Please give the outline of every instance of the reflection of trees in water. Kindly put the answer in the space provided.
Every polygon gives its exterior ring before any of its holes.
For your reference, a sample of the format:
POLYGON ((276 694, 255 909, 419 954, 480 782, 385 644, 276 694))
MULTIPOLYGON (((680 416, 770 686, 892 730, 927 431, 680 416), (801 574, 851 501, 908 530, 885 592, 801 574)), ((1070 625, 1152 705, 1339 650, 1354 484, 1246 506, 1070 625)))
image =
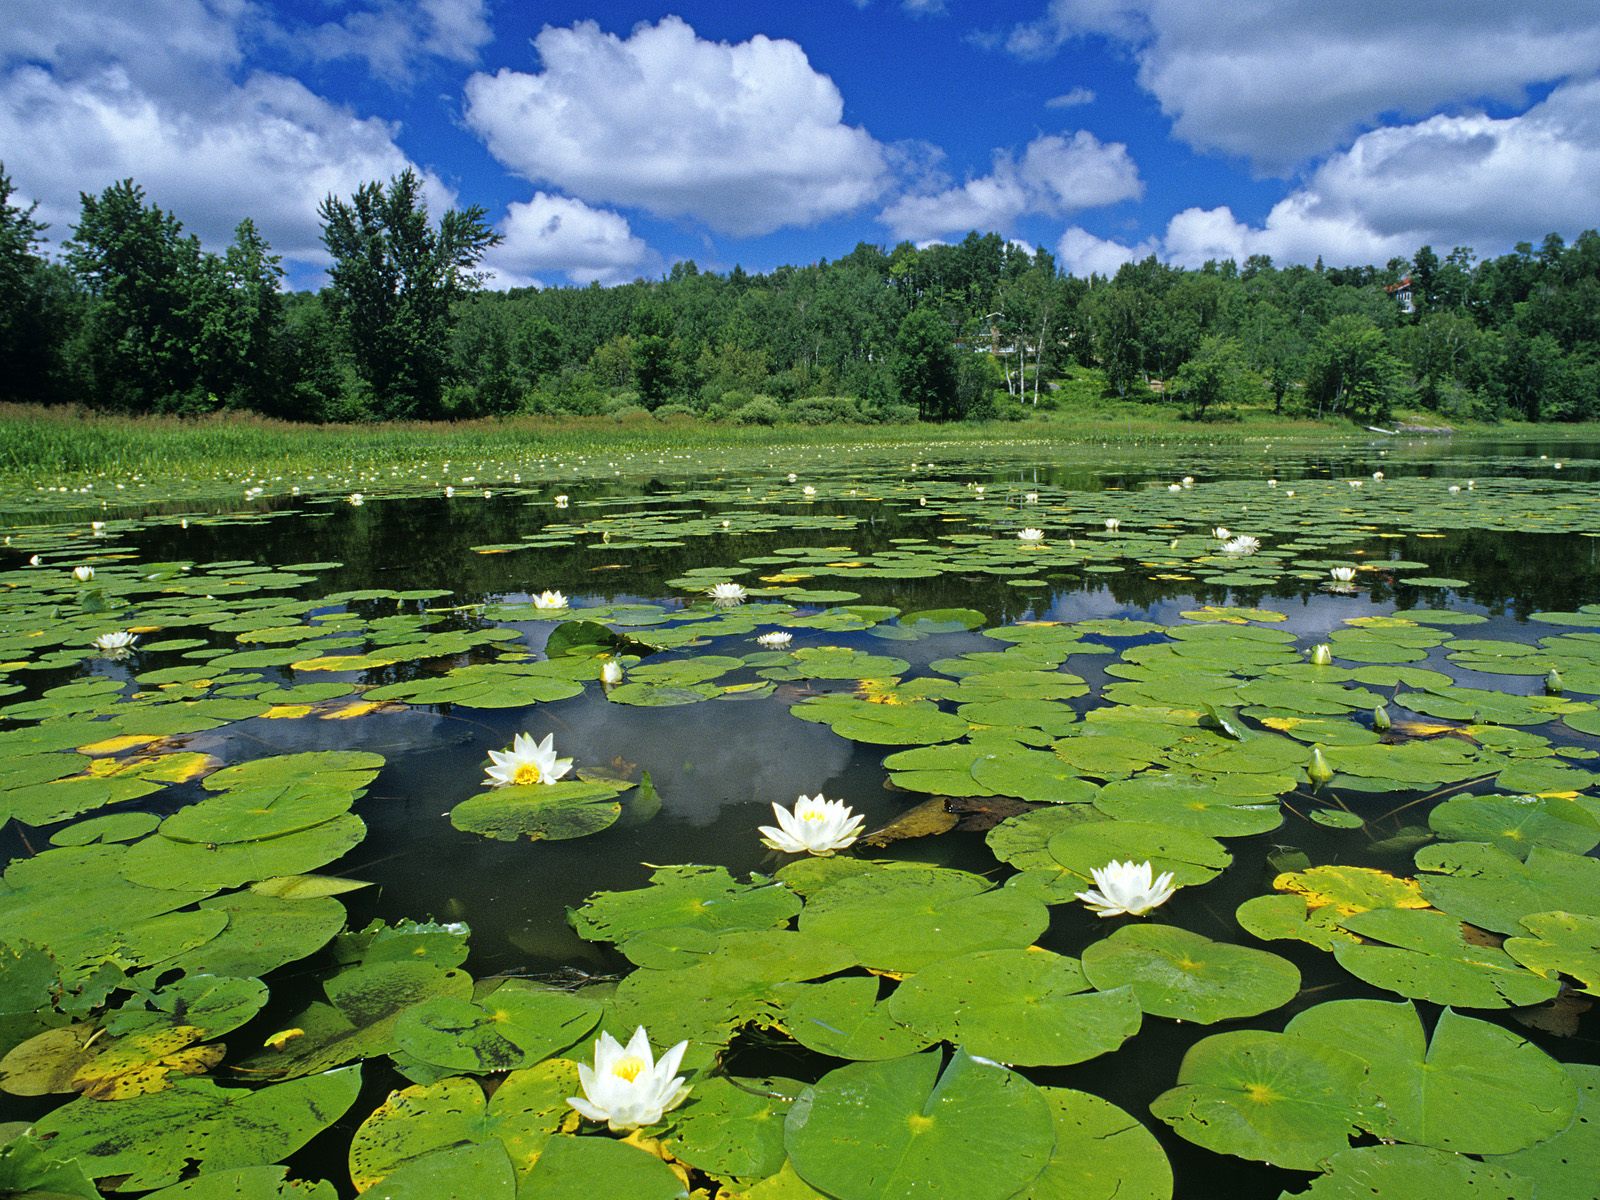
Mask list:
MULTIPOLYGON (((369 587, 449 589, 451 596, 428 602, 354 601, 349 606, 365 617, 491 602, 505 596, 554 588, 602 603, 687 595, 666 582, 691 567, 721 564, 741 570, 743 558, 766 557, 797 544, 840 544, 859 557, 890 549, 892 537, 925 537, 933 550, 950 525, 888 505, 822 501, 806 506, 807 514, 843 513, 861 518, 855 529, 683 534, 681 547, 609 548, 596 533, 578 533, 574 544, 481 555, 473 546, 514 543, 555 518, 577 524, 622 515, 606 508, 554 511, 519 495, 485 499, 428 497, 308 510, 309 519, 288 518, 247 526, 157 526, 128 536, 144 558, 213 561, 246 558, 273 566, 324 559, 342 562, 293 594, 308 598, 369 587)), ((1429 606, 1445 602, 1443 590, 1409 588, 1406 574, 1471 579, 1463 595, 1472 602, 1521 617, 1541 609, 1576 607, 1600 596, 1600 553, 1593 540, 1550 534, 1447 530, 1442 538, 1352 540, 1302 552, 1305 558, 1351 558, 1379 568, 1360 572, 1356 582, 1369 603, 1429 606), (1385 572, 1383 557, 1425 562, 1423 571, 1385 572)), ((972 606, 997 623, 1083 607, 1099 613, 1107 599, 1126 610, 1142 610, 1181 594, 1200 604, 1302 603, 1321 593, 1321 583, 1284 578, 1267 587, 1240 588, 1152 578, 1160 570, 1129 563, 1116 575, 1085 575, 1073 567, 1044 567, 1048 588, 1016 589, 1002 577, 957 569, 931 579, 892 580, 821 574, 796 586, 856 591, 863 602, 911 609, 972 606)), ((652 478, 635 490, 617 488, 615 496, 656 495, 715 520, 722 511, 750 511, 750 503, 719 489, 694 492, 675 482, 652 478)), ((1028 473, 1047 484, 1097 488, 1106 477, 1082 469, 1044 468, 1028 473)), ((443 613, 433 630, 480 628, 485 622, 470 613, 443 613)), ((413 663, 384 669, 382 683, 417 677, 434 668, 413 663)), ((739 579, 753 585, 774 567, 759 565, 739 579)), ((1353 460, 1330 465, 1342 473, 1371 465, 1353 460)), ((485 648, 457 661, 482 661, 494 652, 485 648)))

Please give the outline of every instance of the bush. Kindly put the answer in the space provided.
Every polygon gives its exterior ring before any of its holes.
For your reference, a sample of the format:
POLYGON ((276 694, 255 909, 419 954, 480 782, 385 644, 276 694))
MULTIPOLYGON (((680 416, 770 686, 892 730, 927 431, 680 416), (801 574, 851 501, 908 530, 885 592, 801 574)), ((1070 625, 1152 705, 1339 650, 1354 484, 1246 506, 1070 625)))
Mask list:
POLYGON ((861 423, 864 417, 856 401, 850 397, 827 396, 798 398, 785 407, 784 416, 789 422, 814 426, 838 423, 861 423))
POLYGON ((693 409, 684 404, 675 402, 662 405, 653 411, 653 415, 657 420, 666 421, 673 419, 693 419, 697 415, 693 409))
POLYGON ((777 424, 783 418, 783 411, 775 400, 767 396, 756 396, 733 412, 730 417, 738 425, 762 425, 769 426, 777 424))
POLYGON ((612 420, 618 423, 632 423, 651 419, 651 412, 638 404, 626 404, 613 406, 608 413, 612 420))

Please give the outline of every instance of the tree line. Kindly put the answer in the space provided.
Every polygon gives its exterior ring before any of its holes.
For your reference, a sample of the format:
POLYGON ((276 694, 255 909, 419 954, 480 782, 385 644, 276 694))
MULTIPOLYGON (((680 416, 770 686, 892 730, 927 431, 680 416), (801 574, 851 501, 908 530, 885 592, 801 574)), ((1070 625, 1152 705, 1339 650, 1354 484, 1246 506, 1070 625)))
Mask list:
POLYGON ((0 166, 0 400, 75 404, 126 414, 244 410, 297 421, 452 419, 523 413, 695 415, 749 424, 1005 418, 1090 403, 1100 396, 1177 402, 1191 418, 1214 418, 1252 407, 1375 423, 1399 408, 1432 410, 1444 419, 1564 421, 1600 418, 1600 234, 1587 230, 1569 246, 1558 234, 1481 261, 1465 246, 1441 256, 1429 245, 1379 267, 1277 266, 1264 255, 1183 270, 1146 257, 1107 277, 1063 274, 1050 254, 975 231, 957 244, 859 246, 840 259, 761 273, 700 271, 692 261, 677 262, 663 278, 620 285, 485 290, 479 264, 498 238, 477 206, 430 217, 413 172, 322 201, 323 240, 333 265, 320 292, 286 292, 281 261, 248 218, 223 253, 209 253, 131 179, 81 197, 81 214, 55 255, 46 254, 46 230, 0 166))

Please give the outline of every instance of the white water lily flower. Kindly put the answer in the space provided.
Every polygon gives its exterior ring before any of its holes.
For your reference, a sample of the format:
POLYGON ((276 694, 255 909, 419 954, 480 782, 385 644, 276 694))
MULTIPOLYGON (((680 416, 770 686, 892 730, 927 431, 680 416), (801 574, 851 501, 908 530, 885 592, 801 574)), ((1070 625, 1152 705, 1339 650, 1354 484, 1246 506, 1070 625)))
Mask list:
POLYGON ((536 609, 551 610, 568 609, 569 603, 566 597, 558 590, 547 590, 531 597, 532 604, 536 609))
POLYGON ((38 554, 35 554, 29 557, 28 564, 30 566, 39 566, 42 562, 42 556, 38 554))
POLYGON ((1267 482, 1268 486, 1274 488, 1278 486, 1278 480, 1275 478, 1269 478, 1267 482))
POLYGON ((853 814, 852 809, 841 801, 828 801, 820 793, 814 797, 799 796, 792 811, 783 808, 774 801, 772 807, 779 826, 758 826, 758 831, 765 835, 761 840, 766 847, 786 853, 808 853, 825 857, 854 843, 865 816, 853 814))
POLYGON ((614 659, 607 659, 602 662, 600 670, 600 680, 603 685, 609 687, 621 683, 623 679, 623 669, 621 663, 614 659))
POLYGON ((1120 519, 1113 517, 1105 519, 1104 525, 1107 530, 1113 532, 1117 531, 1120 527, 1120 519))
POLYGON ((362 493, 357 492, 351 494, 347 497, 348 503, 354 506, 361 506, 364 502, 364 497, 362 493))
POLYGON ((1106 867, 1090 870, 1097 888, 1075 894, 1102 918, 1119 915, 1142 915, 1164 903, 1174 894, 1173 873, 1165 872, 1152 880, 1153 868, 1149 861, 1138 863, 1112 860, 1106 867))
POLYGON ((732 605, 742 603, 746 598, 747 594, 745 589, 742 585, 732 582, 720 582, 707 589, 707 594, 717 605, 732 605))
POLYGON ((787 646, 792 640, 792 633, 785 631, 772 631, 760 635, 755 639, 757 644, 769 649, 780 649, 787 646))
POLYGON ((1353 567, 1334 567, 1329 569, 1331 578, 1338 584, 1349 584, 1353 582, 1357 570, 1353 567))
POLYGON ((1462 489, 1459 485, 1450 485, 1447 490, 1450 495, 1459 494, 1462 489))
POLYGON ((567 508, 569 505, 569 497, 564 494, 554 496, 554 505, 558 508, 567 508))
POLYGON ((792 483, 797 481, 797 475, 791 472, 787 476, 787 481, 792 483))
POLYGON ((74 568, 72 573, 75 579, 80 582, 89 582, 95 577, 95 570, 91 567, 86 565, 82 565, 74 568))
POLYGON ((1309 660, 1312 665, 1322 666, 1331 665, 1333 658, 1331 646, 1327 643, 1320 643, 1311 648, 1309 660))
POLYGON ((1260 540, 1250 535, 1237 535, 1226 542, 1220 547, 1224 553, 1238 555, 1247 555, 1255 553, 1260 547, 1260 540))
POLYGON ((577 1065, 583 1097, 567 1097, 567 1103, 587 1119, 606 1123, 613 1132, 623 1133, 660 1121, 665 1113, 679 1106, 691 1090, 676 1073, 689 1042, 681 1041, 654 1062, 646 1029, 640 1026, 625 1048, 604 1030, 595 1043, 594 1066, 577 1065))
POLYGON ((807 484, 802 489, 802 495, 809 497, 813 497, 818 493, 814 486, 807 484))
POLYGON ((511 740, 511 750, 489 750, 489 761, 495 764, 484 773, 483 781, 491 787, 507 787, 532 783, 553 783, 573 768, 571 758, 556 758, 556 734, 546 733, 542 742, 534 742, 532 733, 520 733, 511 740))
POLYGON ((1372 473, 1372 480, 1380 482, 1385 479, 1385 475, 1383 471, 1379 470, 1372 473))
POLYGON ((1193 476, 1184 476, 1181 481, 1183 487, 1192 487, 1195 481, 1193 476))
POLYGON ((1044 530, 1028 527, 1018 531, 1017 538, 1025 545, 1038 545, 1044 541, 1044 530))
POLYGON ((446 498, 453 497, 455 490, 453 486, 448 485, 443 489, 443 493, 446 498))
POLYGON ((1181 485, 1177 483, 1173 483, 1168 485, 1169 492, 1177 493, 1183 490, 1181 485))
POLYGON ((132 632, 116 631, 98 635, 93 640, 94 647, 102 653, 112 657, 124 657, 132 650, 137 639, 132 632))
POLYGON ((1226 541, 1232 537, 1232 533, 1226 526, 1219 526, 1213 528, 1213 536, 1220 541, 1226 541))
POLYGON ((1039 499, 1039 493, 1035 492, 1028 492, 1024 494, 1024 501, 1030 504, 1037 503, 1039 499))
POLYGON ((1347 482, 1352 489, 1360 489, 1363 485, 1363 481, 1359 480, 1348 480, 1347 482))

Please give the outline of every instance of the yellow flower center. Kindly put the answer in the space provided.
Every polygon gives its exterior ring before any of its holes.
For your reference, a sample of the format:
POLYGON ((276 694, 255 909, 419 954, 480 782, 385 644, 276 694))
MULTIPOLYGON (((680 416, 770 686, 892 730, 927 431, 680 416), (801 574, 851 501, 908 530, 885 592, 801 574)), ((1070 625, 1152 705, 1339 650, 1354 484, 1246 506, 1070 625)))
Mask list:
POLYGON ((525 785, 538 783, 541 779, 541 774, 538 766, 532 763, 524 762, 517 767, 513 777, 513 783, 517 785, 525 785))
POLYGON ((620 1060, 613 1066, 612 1071, 614 1076, 633 1082, 646 1067, 644 1060, 636 1056, 629 1056, 620 1060))
POLYGON ((814 809, 806 811, 801 814, 803 820, 812 821, 819 821, 823 819, 824 814, 820 811, 814 809))

